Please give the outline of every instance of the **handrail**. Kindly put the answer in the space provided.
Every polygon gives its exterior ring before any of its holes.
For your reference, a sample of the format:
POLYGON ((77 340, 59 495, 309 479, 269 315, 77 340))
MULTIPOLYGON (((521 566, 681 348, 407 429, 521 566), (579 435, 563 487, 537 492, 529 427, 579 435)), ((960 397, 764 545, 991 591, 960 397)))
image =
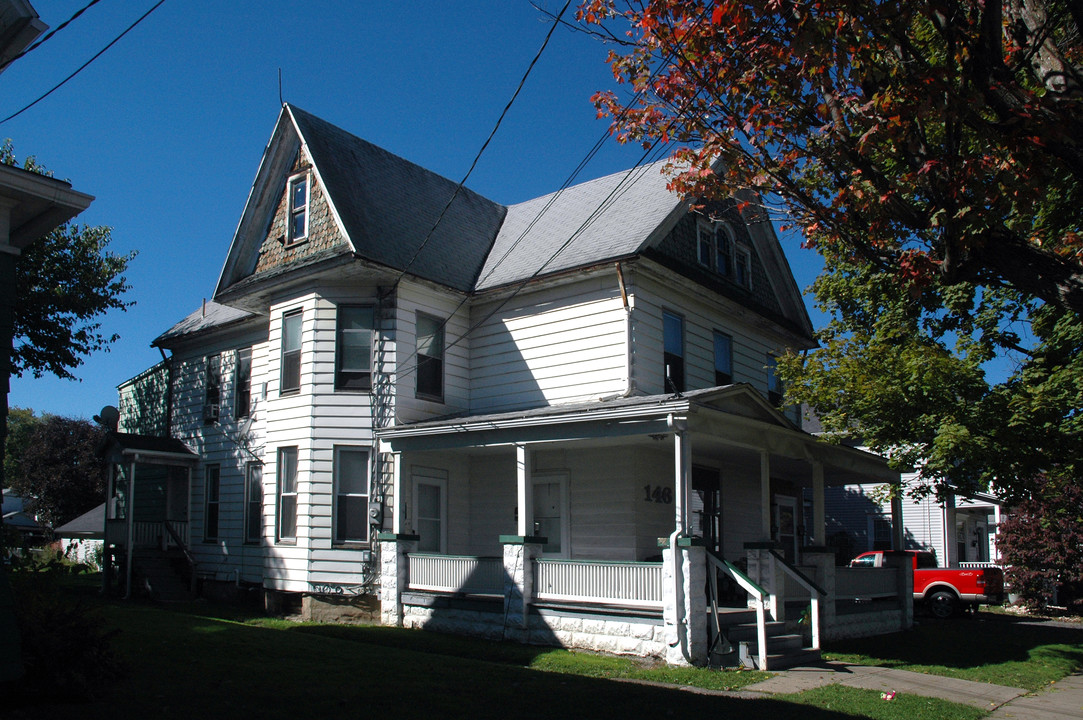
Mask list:
POLYGON ((820 650, 820 633, 819 602, 821 598, 826 596, 827 592, 789 562, 775 550, 770 550, 770 554, 780 563, 784 571, 810 592, 811 647, 815 650, 820 650))
POLYGON ((179 534, 168 520, 163 520, 163 527, 183 554, 189 566, 191 589, 194 593, 196 584, 196 563, 195 559, 182 539, 179 534))
MULTIPOLYGON (((769 594, 734 565, 708 548, 707 553, 708 565, 724 572, 756 599, 755 607, 757 622, 758 670, 767 671, 767 638, 766 634, 765 601, 769 594)), ((724 639, 727 651, 733 647, 721 631, 721 625, 718 614, 718 603, 717 573, 710 572, 709 583, 712 616, 715 620, 716 640, 724 639)))

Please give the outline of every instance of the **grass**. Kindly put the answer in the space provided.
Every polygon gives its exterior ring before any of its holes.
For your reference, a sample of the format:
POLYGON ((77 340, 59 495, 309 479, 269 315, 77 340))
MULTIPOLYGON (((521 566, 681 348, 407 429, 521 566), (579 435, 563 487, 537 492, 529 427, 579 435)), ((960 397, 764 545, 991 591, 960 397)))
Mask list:
POLYGON ((380 627, 297 623, 257 616, 231 607, 200 603, 176 609, 140 604, 97 601, 92 581, 67 590, 99 604, 108 623, 119 631, 112 642, 127 669, 124 677, 92 702, 61 706, 41 697, 9 708, 15 719, 45 717, 91 719, 142 716, 240 720, 308 717, 367 718, 380 715, 487 718, 618 717, 653 715, 668 717, 691 713, 811 720, 875 718, 882 720, 975 720, 985 713, 963 705, 911 696, 884 702, 878 692, 830 685, 796 695, 746 699, 709 692, 740 687, 765 677, 760 673, 652 666, 630 659, 380 627), (706 692, 689 692, 675 686, 707 687, 706 692))
POLYGON ((881 666, 1032 690, 1036 690, 1083 667, 1083 628, 1059 625, 1005 614, 982 611, 976 615, 941 621, 922 617, 911 631, 833 643, 824 654, 825 658, 856 664, 881 666))

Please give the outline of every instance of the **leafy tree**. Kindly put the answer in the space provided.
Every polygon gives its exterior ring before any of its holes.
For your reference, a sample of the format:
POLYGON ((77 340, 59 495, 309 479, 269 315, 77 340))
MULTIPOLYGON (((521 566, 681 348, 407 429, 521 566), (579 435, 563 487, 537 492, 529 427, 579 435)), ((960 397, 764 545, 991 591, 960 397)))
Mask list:
POLYGON ((826 262, 814 288, 819 304, 834 320, 820 332, 820 349, 779 362, 790 400, 815 406, 827 431, 856 436, 903 464, 918 467, 930 482, 967 489, 995 484, 1008 495, 1026 496, 1043 469, 1058 468, 1069 475, 1083 468, 1083 193, 1083 9, 1067 0, 843 0, 734 2, 589 0, 580 6, 580 19, 620 45, 610 56, 616 81, 631 87, 631 95, 599 92, 594 101, 621 142, 679 142, 674 154, 672 187, 693 198, 763 200, 753 211, 784 210, 826 262))
MULTIPOLYGON (((120 255, 109 252, 110 228, 102 226, 94 227, 64 224, 24 249, 17 266, 12 368, 15 375, 28 371, 38 378, 47 372, 62 378, 75 379, 72 370, 82 364, 83 358, 91 353, 107 349, 119 336, 103 332, 99 318, 110 310, 125 310, 134 303, 121 299, 130 288, 123 274, 135 253, 120 255)), ((10 140, 0 146, 0 163, 18 165, 10 140)), ((28 171, 51 175, 30 156, 21 165, 28 171)))
POLYGON ((1028 605, 1041 607, 1048 603, 1053 587, 1060 586, 1060 601, 1069 604, 1083 597, 1083 488, 1077 479, 1061 474, 1052 474, 1041 479, 1030 496, 1015 506, 999 528, 998 547, 1008 568, 1007 580, 1013 591, 1019 594, 1028 605))
POLYGON ((29 510, 54 527, 67 522, 95 507, 105 499, 105 482, 103 462, 95 453, 103 438, 104 429, 85 420, 48 415, 32 431, 18 461, 21 467, 20 476, 10 478, 12 489, 28 501, 29 510))
POLYGON ((21 458, 33 431, 45 418, 36 415, 32 409, 20 408, 16 407, 9 410, 7 421, 7 435, 3 454, 4 476, 7 480, 21 476, 22 470, 21 458))

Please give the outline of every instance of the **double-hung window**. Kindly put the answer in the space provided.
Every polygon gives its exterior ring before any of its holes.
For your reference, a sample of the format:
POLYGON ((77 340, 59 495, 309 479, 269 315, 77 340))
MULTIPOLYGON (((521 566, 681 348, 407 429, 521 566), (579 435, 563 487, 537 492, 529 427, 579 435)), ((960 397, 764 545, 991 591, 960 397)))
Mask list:
POLYGON ((716 270, 719 274, 727 277, 731 275, 733 262, 734 235, 731 226, 727 223, 722 222, 715 225, 715 234, 717 251, 716 258, 716 270))
POLYGON ((220 474, 220 465, 207 465, 204 472, 205 490, 204 521, 204 541, 210 542, 216 540, 219 535, 220 474))
POLYGON ((276 536, 279 541, 295 542, 297 535, 298 493, 297 481, 298 461, 298 450, 295 446, 287 448, 279 448, 277 456, 277 529, 276 536))
POLYGON ((417 378, 416 393, 418 397, 443 402, 443 394, 444 322, 437 318, 418 312, 416 318, 417 356, 417 378))
POLYGON ((697 258, 699 263, 709 269, 714 268, 715 244, 715 225, 702 220, 697 225, 697 258))
POLYGON ((307 237, 308 233, 309 207, 309 179, 307 173, 291 177, 288 184, 288 244, 299 242, 307 237))
POLYGON ((251 409, 251 384, 252 352, 250 348, 238 350, 234 372, 234 392, 235 398, 234 417, 238 419, 248 417, 251 409))
POLYGON ((248 462, 245 468, 245 494, 244 539, 245 543, 258 543, 262 536, 263 514, 262 464, 257 462, 248 462))
POLYGON ((769 402, 776 407, 780 407, 783 401, 784 389, 782 382, 777 373, 777 358, 773 355, 768 355, 766 366, 767 392, 769 402))
POLYGON ((715 385, 720 386, 732 384, 733 378, 732 337, 716 330, 713 337, 714 345, 715 385))
POLYGON ((664 311, 663 316, 664 356, 664 376, 663 381, 666 392, 680 392, 684 390, 684 334, 683 317, 664 311))
POLYGON ((300 311, 285 314, 282 319, 281 344, 280 393, 291 393, 300 390, 302 330, 302 315, 300 311))
POLYGON ((751 287, 751 275, 750 256, 748 250, 742 247, 736 247, 734 254, 734 279, 737 284, 747 288, 751 287))
POLYGON ((369 494, 369 452, 365 449, 352 447, 336 446, 334 452, 334 537, 336 542, 367 542, 369 538, 367 513, 369 494))
POLYGON ((370 306, 339 306, 337 320, 336 361, 337 365, 335 383, 336 389, 347 390, 370 390, 372 386, 372 354, 374 323, 374 308, 370 306))
POLYGON ((203 417, 205 424, 212 424, 219 420, 221 393, 221 355, 211 355, 206 358, 205 365, 205 392, 203 417))

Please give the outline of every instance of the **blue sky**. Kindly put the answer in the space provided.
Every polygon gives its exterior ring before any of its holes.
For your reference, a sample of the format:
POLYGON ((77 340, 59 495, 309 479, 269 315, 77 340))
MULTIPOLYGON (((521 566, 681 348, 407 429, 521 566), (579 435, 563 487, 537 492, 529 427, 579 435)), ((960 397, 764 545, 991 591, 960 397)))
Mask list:
MULTIPOLYGON (((104 405, 116 403, 116 385, 162 359, 149 342, 211 295, 279 109, 279 67, 284 99, 355 134, 456 181, 465 174, 548 32, 552 20, 525 0, 460 0, 454 3, 337 2, 166 0, 155 12, 66 85, 18 117, 0 124, 0 138, 12 138, 18 157, 32 156, 77 189, 97 198, 76 222, 113 227, 113 251, 139 253, 127 272, 134 308, 104 317, 103 329, 121 335, 108 352, 95 354, 75 371, 81 382, 13 377, 9 404, 67 416, 90 417, 104 405)), ((516 203, 557 189, 607 129, 588 100, 593 92, 614 85, 605 57, 609 49, 585 34, 559 27, 467 185, 498 203, 516 203)), ((0 118, 9 116, 41 95, 94 55, 155 4, 155 0, 103 1, 0 75, 0 118)), ((643 151, 609 141, 578 178, 583 181, 633 166, 643 151)), ((782 243, 802 289, 812 281, 820 261, 791 237, 782 243)), ((43 21, 55 29, 88 1, 32 0, 43 21)), ((563 0, 534 0, 539 7, 556 14, 563 0)))

